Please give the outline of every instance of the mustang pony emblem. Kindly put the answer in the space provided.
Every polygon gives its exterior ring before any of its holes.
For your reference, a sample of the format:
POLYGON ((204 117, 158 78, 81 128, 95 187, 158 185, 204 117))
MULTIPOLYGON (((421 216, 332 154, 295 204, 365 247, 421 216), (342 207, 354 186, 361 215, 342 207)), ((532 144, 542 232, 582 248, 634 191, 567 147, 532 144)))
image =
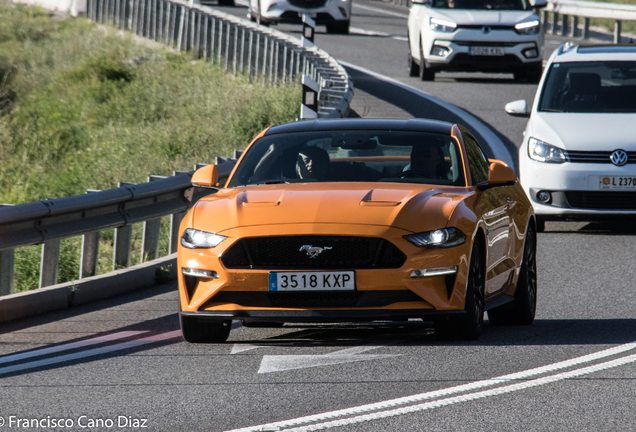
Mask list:
POLYGON ((307 255, 311 258, 314 258, 324 251, 332 249, 332 247, 317 247, 310 245, 304 245, 298 250, 301 251, 306 251, 307 255))

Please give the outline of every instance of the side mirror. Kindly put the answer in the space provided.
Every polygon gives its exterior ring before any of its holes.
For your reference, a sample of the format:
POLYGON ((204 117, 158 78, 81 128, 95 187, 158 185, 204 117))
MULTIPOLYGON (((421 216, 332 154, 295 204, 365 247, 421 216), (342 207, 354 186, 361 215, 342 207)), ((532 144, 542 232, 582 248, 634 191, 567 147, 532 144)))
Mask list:
POLYGON ((217 185, 218 181, 218 170, 216 165, 208 165, 197 170, 193 175, 191 179, 192 185, 198 187, 207 188, 218 189, 217 185))
POLYGON ((488 185, 501 185, 509 183, 513 183, 517 181, 517 176, 513 169, 508 166, 508 165, 501 161, 491 160, 491 162, 488 174, 488 185))
POLYGON ((534 8, 543 8, 547 6, 547 0, 529 0, 530 6, 534 8))
POLYGON ((518 101, 511 102, 505 105, 505 109, 506 113, 512 116, 517 117, 524 117, 529 118, 530 114, 528 111, 527 102, 524 100, 516 100, 518 101))

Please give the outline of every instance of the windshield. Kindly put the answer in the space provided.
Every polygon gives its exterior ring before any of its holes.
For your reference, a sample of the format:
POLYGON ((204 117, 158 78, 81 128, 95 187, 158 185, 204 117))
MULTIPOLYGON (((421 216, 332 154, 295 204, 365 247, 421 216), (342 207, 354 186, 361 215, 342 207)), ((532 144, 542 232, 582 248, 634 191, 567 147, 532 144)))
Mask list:
POLYGON ((462 165, 456 142, 448 135, 418 132, 353 130, 355 131, 319 131, 270 135, 257 140, 248 150, 228 185, 232 187, 254 184, 321 182, 382 182, 421 183, 441 185, 465 185, 462 165))
POLYGON ((606 62, 572 62, 556 63, 551 67, 543 88, 540 100, 539 111, 574 113, 636 113, 636 62, 622 61, 606 62))
POLYGON ((476 10, 514 10, 519 11, 532 9, 527 0, 433 0, 431 6, 432 8, 443 9, 453 9, 476 10))

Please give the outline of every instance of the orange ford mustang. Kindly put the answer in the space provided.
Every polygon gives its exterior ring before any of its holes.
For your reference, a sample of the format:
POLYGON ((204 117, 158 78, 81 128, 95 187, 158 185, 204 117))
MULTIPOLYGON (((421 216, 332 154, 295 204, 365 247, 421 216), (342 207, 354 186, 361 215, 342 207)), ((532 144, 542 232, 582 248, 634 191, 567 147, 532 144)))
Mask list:
POLYGON ((485 310, 492 324, 529 324, 534 320, 536 303, 536 232, 534 211, 513 170, 502 162, 487 159, 473 136, 461 125, 417 119, 405 120, 346 119, 303 121, 272 127, 261 133, 242 154, 224 187, 218 187, 218 169, 212 164, 194 172, 192 184, 217 190, 196 203, 181 223, 178 256, 181 329, 186 342, 224 342, 229 334, 232 320, 241 320, 246 326, 281 325, 285 322, 306 323, 420 319, 434 322, 437 335, 454 339, 477 339, 481 334, 485 310))

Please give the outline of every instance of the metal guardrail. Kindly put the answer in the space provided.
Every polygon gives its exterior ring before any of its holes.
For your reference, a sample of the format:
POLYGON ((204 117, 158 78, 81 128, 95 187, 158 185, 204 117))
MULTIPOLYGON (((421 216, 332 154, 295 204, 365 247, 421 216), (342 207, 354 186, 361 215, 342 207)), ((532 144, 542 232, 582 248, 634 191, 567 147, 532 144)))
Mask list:
MULTIPOLYGON (((142 262, 157 258, 159 243, 160 217, 171 215, 170 242, 169 247, 170 253, 176 252, 178 241, 178 229, 185 212, 200 198, 211 191, 193 188, 191 182, 192 172, 183 172, 167 178, 152 175, 148 183, 130 184, 104 191, 91 191, 87 194, 47 200, 12 206, 0 206, 0 296, 12 293, 14 262, 14 247, 43 244, 40 278, 40 288, 57 284, 61 239, 83 235, 79 280, 96 275, 100 231, 115 228, 113 269, 130 267, 132 225, 144 221, 144 234, 142 244, 142 262)), ((221 181, 229 175, 235 164, 236 159, 216 158, 221 181)))
POLYGON ((262 82, 281 83, 295 80, 299 74, 306 74, 319 84, 318 105, 318 117, 340 117, 346 114, 352 95, 352 83, 343 67, 327 53, 314 46, 303 46, 301 40, 276 30, 264 27, 205 6, 191 4, 178 0, 87 0, 87 17, 95 22, 111 25, 166 45, 178 51, 190 51, 195 58, 203 59, 223 65, 224 69, 235 74, 247 74, 251 83, 259 78, 262 82))
MULTIPOLYGON (((14 278, 14 247, 43 244, 39 288, 57 284, 61 239, 83 235, 79 280, 96 275, 100 230, 115 228, 113 269, 130 266, 132 224, 143 222, 142 261, 154 259, 158 253, 160 217, 171 215, 169 253, 176 253, 179 225, 188 208, 209 190, 193 189, 190 181, 192 173, 177 173, 172 177, 150 176, 148 183, 138 184, 121 183, 119 188, 103 191, 90 191, 85 195, 53 199, 12 206, 0 206, 0 296, 12 293, 14 278)), ((190 51, 195 58, 223 64, 226 71, 231 70, 234 75, 247 73, 250 81, 278 83, 295 80, 298 74, 306 74, 319 84, 318 103, 318 118, 346 117, 353 94, 353 84, 345 70, 327 53, 313 46, 307 47, 295 38, 212 9, 175 0, 87 0, 87 17, 93 21, 114 26, 164 44, 179 51, 190 51)), ((220 180, 229 175, 240 153, 235 152, 234 158, 217 158, 220 180)))
POLYGON ((615 21, 613 42, 616 43, 621 43, 622 21, 636 21, 636 6, 632 5, 613 3, 605 3, 575 0, 548 0, 548 6, 544 9, 543 14, 544 29, 550 28, 552 34, 559 34, 563 36, 580 37, 584 39, 589 38, 590 18, 610 19, 615 21), (582 28, 579 29, 579 18, 583 18, 582 28), (550 12, 552 15, 552 20, 548 20, 550 12), (568 17, 572 17, 571 22, 568 17))

